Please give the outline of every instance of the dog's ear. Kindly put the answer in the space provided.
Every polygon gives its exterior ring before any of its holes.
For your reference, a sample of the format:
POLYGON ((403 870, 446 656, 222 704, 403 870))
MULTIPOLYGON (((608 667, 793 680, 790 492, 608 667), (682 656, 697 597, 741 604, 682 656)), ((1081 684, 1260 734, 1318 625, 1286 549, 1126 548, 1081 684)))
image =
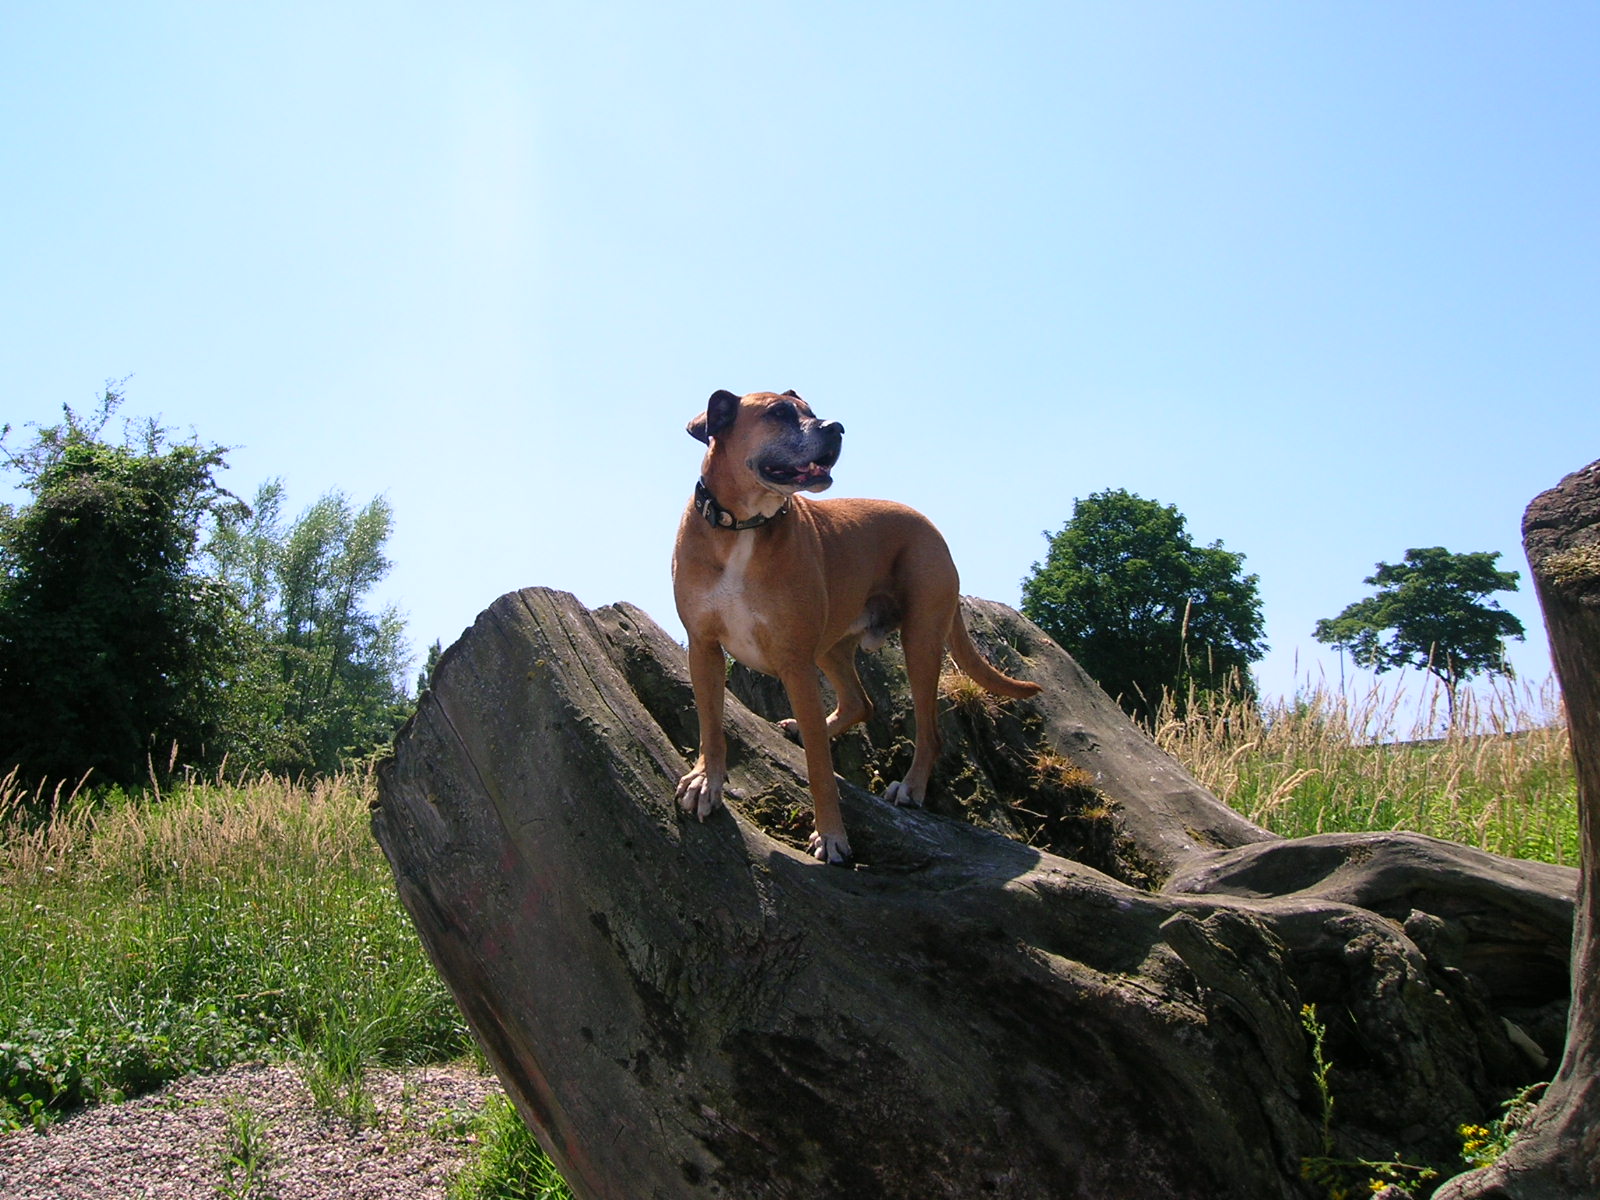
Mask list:
POLYGON ((740 397, 726 390, 717 390, 709 399, 706 412, 695 417, 687 426, 688 433, 701 442, 709 444, 710 438, 720 434, 732 425, 737 415, 740 397))
POLYGON ((791 389, 785 391, 782 395, 798 400, 803 399, 796 390, 791 389))

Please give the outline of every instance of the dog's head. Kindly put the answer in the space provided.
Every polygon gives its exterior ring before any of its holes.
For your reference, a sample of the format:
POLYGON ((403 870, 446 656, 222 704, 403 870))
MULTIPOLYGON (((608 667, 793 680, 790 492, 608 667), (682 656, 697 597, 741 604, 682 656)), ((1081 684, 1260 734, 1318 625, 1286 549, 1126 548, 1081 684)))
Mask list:
POLYGON ((841 453, 843 425, 817 418, 806 402, 793 391, 777 394, 762 392, 740 397, 721 389, 711 396, 706 410, 688 423, 688 433, 709 446, 708 465, 715 459, 747 468, 768 490, 788 494, 801 491, 820 492, 832 485, 831 469, 841 453))

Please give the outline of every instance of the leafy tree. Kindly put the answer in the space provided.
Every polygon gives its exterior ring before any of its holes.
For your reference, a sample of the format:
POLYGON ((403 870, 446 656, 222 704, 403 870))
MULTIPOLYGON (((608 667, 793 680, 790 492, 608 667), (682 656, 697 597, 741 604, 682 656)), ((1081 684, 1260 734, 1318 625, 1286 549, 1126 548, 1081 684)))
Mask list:
POLYGON ((1378 593, 1348 605, 1338 616, 1317 621, 1313 636, 1319 641, 1349 651, 1355 663, 1382 673, 1394 667, 1413 667, 1431 672, 1445 685, 1450 718, 1454 722, 1457 684, 1481 673, 1511 676, 1512 669, 1505 656, 1507 638, 1524 639, 1524 629, 1519 619, 1488 597, 1498 591, 1517 591, 1518 572, 1497 570, 1498 552, 1451 553, 1442 547, 1407 549, 1402 564, 1378 563, 1374 574, 1363 581, 1378 593))
POLYGON ((1204 547, 1193 543, 1178 509, 1114 488, 1075 502, 1072 519, 1050 539, 1048 556, 1023 582, 1022 610, 1065 649, 1132 714, 1150 723, 1166 691, 1182 706, 1191 690, 1208 691, 1230 685, 1253 694, 1248 668, 1266 652, 1257 575, 1242 573, 1243 556, 1223 549, 1220 541, 1204 547))
POLYGON ((429 646, 424 663, 417 677, 415 687, 418 697, 430 687, 435 669, 442 655, 442 642, 437 639, 429 646))
POLYGON ((190 439, 179 443, 153 421, 126 422, 120 443, 101 436, 124 398, 118 384, 108 384, 95 413, 86 419, 66 406, 61 424, 38 428, 33 444, 15 452, 3 445, 11 427, 0 430, 0 456, 33 502, 0 506, 0 771, 16 767, 25 779, 76 777, 91 769, 114 782, 141 779, 155 762, 165 769, 174 744, 187 761, 205 761, 223 753, 221 694, 236 659, 227 594, 198 567, 200 527, 210 518, 238 511, 238 501, 214 480, 225 464, 225 448, 190 439))
POLYGON ((323 773, 387 740, 407 706, 403 622, 394 607, 368 612, 366 595, 391 567, 382 550, 392 529, 392 512, 380 498, 356 512, 340 493, 327 494, 291 525, 282 520, 282 484, 264 485, 252 510, 216 483, 226 451, 193 438, 180 442, 154 422, 126 422, 120 442, 104 434, 124 396, 109 383, 95 414, 85 418, 67 407, 61 424, 41 428, 25 449, 6 446, 10 427, 0 428, 0 470, 11 471, 31 500, 0 507, 0 775, 16 767, 24 779, 72 780, 86 773, 127 784, 176 764, 323 773))
POLYGON ((365 596, 391 569, 383 550, 392 529, 392 511, 381 497, 357 511, 337 490, 324 495, 289 526, 283 522, 283 482, 275 480, 260 487, 249 515, 235 514, 219 521, 209 550, 219 575, 238 599, 249 630, 251 668, 241 682, 247 705, 267 718, 256 722, 250 753, 273 770, 326 772, 388 740, 406 711, 404 620, 392 605, 374 613, 365 608, 365 596))

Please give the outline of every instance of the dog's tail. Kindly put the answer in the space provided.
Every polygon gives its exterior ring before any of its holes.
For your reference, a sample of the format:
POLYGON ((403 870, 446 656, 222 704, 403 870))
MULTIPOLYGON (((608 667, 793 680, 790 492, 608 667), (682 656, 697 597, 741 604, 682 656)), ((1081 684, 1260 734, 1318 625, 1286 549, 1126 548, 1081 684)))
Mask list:
POLYGON ((1042 690, 1039 684, 1015 679, 1001 673, 986 660, 971 639, 958 607, 951 624, 947 647, 958 667, 985 690, 1002 696, 1019 699, 1034 696, 1042 690))

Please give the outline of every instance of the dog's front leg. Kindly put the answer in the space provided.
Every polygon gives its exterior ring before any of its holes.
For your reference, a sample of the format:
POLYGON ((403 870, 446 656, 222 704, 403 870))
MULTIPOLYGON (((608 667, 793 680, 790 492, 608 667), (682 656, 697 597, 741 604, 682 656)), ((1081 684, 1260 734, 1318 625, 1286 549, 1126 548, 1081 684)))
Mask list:
POLYGON ((814 802, 814 830, 809 843, 810 852, 825 863, 846 864, 852 857, 842 818, 822 696, 815 669, 808 663, 805 667, 782 676, 805 753, 809 786, 814 802))
POLYGON ((693 768, 677 782, 676 797, 679 805, 702 821, 721 803, 726 774, 726 744, 724 730, 725 658, 721 644, 711 639, 690 636, 689 651, 690 674, 699 722, 700 752, 693 768))

